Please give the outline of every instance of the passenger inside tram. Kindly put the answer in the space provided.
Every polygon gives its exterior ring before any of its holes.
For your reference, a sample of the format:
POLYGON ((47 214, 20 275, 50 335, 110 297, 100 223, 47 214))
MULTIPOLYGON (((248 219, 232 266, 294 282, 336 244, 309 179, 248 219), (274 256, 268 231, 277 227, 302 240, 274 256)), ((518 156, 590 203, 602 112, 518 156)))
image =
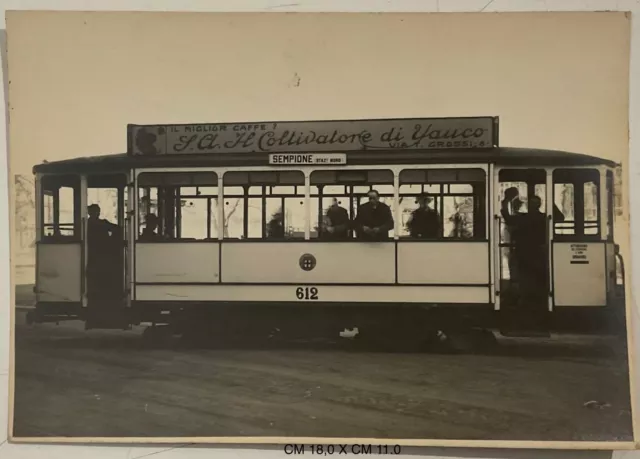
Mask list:
POLYGON ((412 238, 425 239, 430 239, 439 237, 440 227, 440 217, 437 211, 429 207, 429 203, 433 201, 433 198, 427 193, 422 193, 416 200, 419 207, 413 211, 406 225, 412 238))
POLYGON ((166 239, 158 232, 159 226, 159 222, 158 217, 154 214, 151 213, 146 215, 145 220, 145 226, 142 231, 139 240, 143 242, 149 242, 160 241, 166 239))
POLYGON ((357 215, 354 221, 354 225, 358 239, 365 241, 381 241, 389 238, 389 231, 394 228, 394 219, 390 207, 384 203, 380 202, 379 194, 375 189, 368 192, 368 202, 362 205, 358 208, 357 215))
POLYGON ((284 222, 284 216, 283 212, 280 207, 273 215, 267 226, 267 234, 269 239, 282 239, 285 237, 284 222))
POLYGON ((326 220, 325 235, 327 239, 336 240, 347 240, 349 236, 349 228, 351 223, 348 212, 345 208, 341 207, 337 198, 332 198, 332 204, 326 212, 326 220))

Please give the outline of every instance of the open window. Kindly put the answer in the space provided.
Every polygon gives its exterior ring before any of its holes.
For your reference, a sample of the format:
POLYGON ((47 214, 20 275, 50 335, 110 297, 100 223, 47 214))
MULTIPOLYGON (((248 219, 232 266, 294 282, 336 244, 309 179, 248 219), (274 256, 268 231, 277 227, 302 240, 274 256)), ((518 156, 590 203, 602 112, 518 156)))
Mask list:
POLYGON ((224 174, 224 208, 223 235, 225 239, 246 240, 271 240, 275 241, 294 240, 304 240, 306 216, 305 209, 305 185, 304 174, 299 171, 236 171, 224 174))
POLYGON ((218 192, 218 180, 215 172, 200 171, 196 172, 145 172, 138 176, 139 221, 138 242, 186 241, 207 240, 217 239, 219 227, 217 220, 218 192))
POLYGON ((80 177, 75 175, 46 175, 41 178, 41 202, 40 208, 42 225, 41 230, 41 241, 46 242, 76 242, 81 240, 80 177))
MULTIPOLYGON (((352 240, 356 237, 352 223, 357 216, 358 210, 368 199, 368 193, 373 190, 377 191, 381 202, 394 209, 394 177, 392 171, 388 170, 322 170, 312 172, 310 179, 311 187, 311 237, 329 240, 352 240)), ((394 228, 388 232, 389 238, 394 236, 394 228)))
POLYGON ((554 239, 589 240, 597 240, 600 236, 600 204, 599 200, 600 176, 598 169, 576 169, 556 169, 553 173, 553 187, 554 203, 564 216, 562 222, 554 217, 554 239))
POLYGON ((400 238, 419 239, 473 239, 486 240, 486 174, 483 169, 473 169, 405 169, 400 174, 400 187, 399 191, 401 214, 401 221, 398 226, 400 238), (425 208, 425 213, 416 212, 423 200, 425 208))

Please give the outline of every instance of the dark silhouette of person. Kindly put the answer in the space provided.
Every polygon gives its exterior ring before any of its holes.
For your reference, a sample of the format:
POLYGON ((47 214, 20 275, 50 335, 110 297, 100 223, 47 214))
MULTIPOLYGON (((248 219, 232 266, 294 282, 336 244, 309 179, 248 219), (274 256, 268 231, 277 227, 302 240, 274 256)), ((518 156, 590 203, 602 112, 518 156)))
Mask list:
POLYGON ((112 235, 120 228, 118 226, 104 219, 100 219, 101 209, 98 204, 93 204, 88 207, 88 220, 87 227, 88 243, 96 246, 104 244, 108 239, 112 235))
POLYGON ((343 240, 348 238, 348 235, 350 223, 350 219, 347 210, 339 205, 338 199, 333 197, 332 204, 327 211, 326 214, 327 225, 325 234, 328 239, 339 240, 343 240))
POLYGON ((358 209, 356 218, 354 221, 354 225, 358 239, 364 241, 382 241, 388 239, 388 233, 394 226, 394 221, 391 210, 386 204, 380 202, 379 193, 375 190, 371 190, 368 194, 368 202, 362 205, 358 209))
POLYGON ((284 226, 284 216, 281 208, 273 214, 273 215, 267 226, 267 237, 270 239, 283 239, 285 235, 284 226))
POLYGON ((419 195, 416 201, 419 207, 412 212, 409 220, 407 224, 411 238, 426 239, 438 238, 440 231, 440 218, 436 210, 429 208, 428 205, 433 199, 426 193, 419 195))
POLYGON ((159 225, 159 220, 156 215, 151 213, 146 215, 145 220, 145 226, 142 231, 140 235, 139 240, 143 242, 154 242, 161 241, 165 239, 158 231, 159 225))
POLYGON ((518 281, 518 263, 517 263, 514 237, 516 232, 516 224, 519 220, 518 216, 523 203, 519 198, 519 190, 515 187, 509 187, 505 192, 505 196, 502 203, 501 213, 506 226, 506 230, 508 237, 508 242, 512 246, 508 248, 507 258, 508 256, 509 275, 510 281, 513 283, 518 281))
POLYGON ((110 297, 122 293, 117 291, 118 271, 117 263, 120 259, 117 242, 121 242, 119 226, 100 218, 101 210, 98 204, 93 204, 88 207, 87 236, 87 292, 90 299, 94 304, 98 300, 106 300, 110 297))
POLYGON ((519 305, 529 308, 534 308, 546 305, 547 300, 549 269, 548 246, 547 215, 540 210, 542 202, 540 197, 534 196, 529 199, 528 206, 528 212, 511 215, 507 212, 508 202, 503 201, 501 213, 506 222, 511 228, 512 242, 514 246, 514 256, 518 274, 519 288, 519 305))

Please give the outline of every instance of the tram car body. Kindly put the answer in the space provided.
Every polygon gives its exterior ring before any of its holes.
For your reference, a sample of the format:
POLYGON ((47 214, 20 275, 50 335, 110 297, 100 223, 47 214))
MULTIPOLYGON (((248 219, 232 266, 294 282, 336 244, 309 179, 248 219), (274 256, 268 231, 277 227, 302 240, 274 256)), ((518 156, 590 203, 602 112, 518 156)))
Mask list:
POLYGON ((37 201, 36 309, 28 316, 31 322, 85 321, 87 328, 126 328, 143 323, 168 325, 176 333, 203 326, 213 333, 250 323, 281 329, 291 322, 303 327, 351 328, 382 334, 393 328, 404 334, 425 329, 486 328, 515 333, 519 330, 623 333, 625 312, 623 264, 613 234, 616 163, 599 158, 570 152, 497 146, 497 117, 471 119, 385 120, 330 122, 160 126, 128 126, 128 153, 51 162, 34 166, 37 201), (545 254, 545 281, 536 298, 524 298, 511 258, 514 248, 503 213, 505 196, 517 188, 523 214, 534 194, 542 201, 544 241, 536 250, 545 254), (373 189, 392 210, 394 224, 387 239, 373 242, 359 240, 352 230, 340 241, 326 232, 326 209, 335 201, 353 219, 373 189), (423 194, 441 222, 436 238, 412 238, 405 224, 423 194), (105 238, 92 230, 89 206, 108 190, 109 219, 113 225, 105 238), (156 237, 143 238, 146 219, 157 220, 156 237), (275 214, 281 219, 282 231, 273 237, 269 227, 275 214), (427 132, 418 142, 398 142, 403 127, 414 139, 427 132), (383 138, 382 145, 371 146, 371 139, 383 138), (555 218, 556 207, 564 211, 562 218, 555 218), (325 143, 317 140, 326 130, 325 143))

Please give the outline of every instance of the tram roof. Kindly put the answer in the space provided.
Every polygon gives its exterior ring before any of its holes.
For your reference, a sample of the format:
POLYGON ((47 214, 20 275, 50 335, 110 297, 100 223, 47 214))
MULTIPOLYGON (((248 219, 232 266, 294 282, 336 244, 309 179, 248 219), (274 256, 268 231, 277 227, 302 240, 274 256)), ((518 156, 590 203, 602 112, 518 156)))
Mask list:
MULTIPOLYGON (((497 147, 492 149, 476 150, 457 150, 423 151, 419 150, 405 151, 360 151, 347 153, 348 165, 399 164, 440 164, 491 163, 503 166, 530 166, 535 167, 558 166, 604 165, 614 167, 618 164, 613 161, 584 154, 555 150, 503 147, 497 147)), ((38 164, 33 169, 33 173, 89 173, 125 171, 133 168, 156 167, 234 167, 268 165, 268 154, 262 153, 222 154, 147 156, 133 156, 126 154, 118 154, 84 157, 38 164)))

